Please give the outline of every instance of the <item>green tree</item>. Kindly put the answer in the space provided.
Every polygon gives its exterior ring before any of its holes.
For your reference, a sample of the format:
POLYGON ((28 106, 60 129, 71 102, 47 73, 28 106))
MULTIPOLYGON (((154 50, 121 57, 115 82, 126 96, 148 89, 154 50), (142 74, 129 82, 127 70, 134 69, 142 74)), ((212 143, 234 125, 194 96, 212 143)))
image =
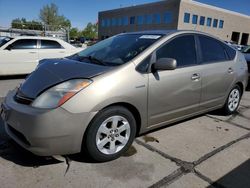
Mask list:
POLYGON ((76 28, 72 28, 71 27, 70 32, 69 34, 71 39, 77 39, 75 38, 79 37, 79 30, 76 28))
POLYGON ((98 26, 97 24, 88 23, 84 30, 82 32, 82 36, 86 38, 90 38, 92 39, 97 38, 97 34, 98 26))
POLYGON ((39 30, 42 30, 43 28, 42 24, 39 22, 34 20, 30 21, 28 21, 24 18, 15 18, 17 19, 13 19, 11 23, 12 28, 21 29, 39 30))
POLYGON ((52 30, 56 30, 62 28, 69 28, 71 27, 71 23, 70 20, 69 20, 62 15, 59 15, 58 8, 56 4, 52 3, 48 5, 46 5, 40 10, 40 14, 39 16, 42 22, 43 22, 51 28, 48 29, 52 30))

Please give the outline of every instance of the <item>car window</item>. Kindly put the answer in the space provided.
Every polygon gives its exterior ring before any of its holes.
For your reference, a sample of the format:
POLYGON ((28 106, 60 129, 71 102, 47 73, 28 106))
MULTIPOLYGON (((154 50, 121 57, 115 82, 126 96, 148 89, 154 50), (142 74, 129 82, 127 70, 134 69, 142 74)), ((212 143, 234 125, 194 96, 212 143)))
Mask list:
POLYGON ((225 44, 223 44, 224 49, 225 49, 228 56, 229 61, 230 60, 233 60, 235 58, 236 54, 236 50, 229 46, 225 44))
POLYGON ((141 73, 146 73, 149 67, 149 66, 151 59, 152 56, 150 55, 142 61, 137 67, 136 70, 141 73))
POLYGON ((11 44, 10 43, 11 49, 36 49, 37 47, 37 40, 33 39, 20 39, 16 41, 11 44))
POLYGON ((172 40, 156 51, 156 56, 157 60, 161 58, 172 58, 177 60, 177 67, 184 67, 193 65, 197 64, 197 60, 195 44, 195 39, 193 35, 184 35, 186 36, 181 36, 172 40))
POLYGON ((4 38, 0 38, 0 47, 1 47, 10 41, 14 39, 13 38, 7 37, 2 37, 4 38))
POLYGON ((224 49, 222 43, 212 38, 205 36, 199 36, 200 45, 201 49, 202 57, 202 62, 205 63, 211 63, 223 61, 227 61, 228 60, 224 49))
POLYGON ((59 49, 63 48, 57 41, 49 40, 41 40, 41 49, 59 49))

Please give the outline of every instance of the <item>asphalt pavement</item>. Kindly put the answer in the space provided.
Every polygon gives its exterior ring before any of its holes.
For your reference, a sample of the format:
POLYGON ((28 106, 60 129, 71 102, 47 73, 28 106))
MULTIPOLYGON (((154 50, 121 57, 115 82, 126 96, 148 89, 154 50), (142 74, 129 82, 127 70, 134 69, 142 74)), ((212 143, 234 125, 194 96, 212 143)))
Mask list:
MULTIPOLYGON (((209 187, 245 188, 250 187, 250 95, 250 91, 247 91, 244 95, 238 111, 235 115, 229 116, 223 116, 216 112, 209 113, 174 124, 138 137, 134 142, 131 148, 119 159, 110 162, 102 163, 95 163, 88 158, 85 153, 60 157, 59 160, 49 157, 38 157, 23 149, 19 146, 7 136, 4 130, 2 120, 0 120, 0 188, 22 188, 49 187, 53 188, 62 187, 136 187, 157 187, 198 188, 209 187)), ((0 102, 9 90, 13 89, 23 81, 24 77, 0 79, 0 102)))

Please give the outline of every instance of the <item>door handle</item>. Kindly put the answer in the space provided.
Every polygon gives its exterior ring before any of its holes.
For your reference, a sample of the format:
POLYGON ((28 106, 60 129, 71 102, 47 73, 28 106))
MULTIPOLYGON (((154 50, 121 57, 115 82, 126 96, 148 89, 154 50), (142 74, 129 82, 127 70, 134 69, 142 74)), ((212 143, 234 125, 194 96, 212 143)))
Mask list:
POLYGON ((34 54, 38 52, 29 52, 30 54, 34 54))
POLYGON ((200 74, 198 73, 194 73, 191 78, 191 80, 196 81, 198 81, 200 78, 200 74))
POLYGON ((65 53, 65 51, 59 51, 59 53, 65 53))
POLYGON ((232 68, 231 67, 228 69, 228 73, 230 73, 230 74, 234 72, 232 68))

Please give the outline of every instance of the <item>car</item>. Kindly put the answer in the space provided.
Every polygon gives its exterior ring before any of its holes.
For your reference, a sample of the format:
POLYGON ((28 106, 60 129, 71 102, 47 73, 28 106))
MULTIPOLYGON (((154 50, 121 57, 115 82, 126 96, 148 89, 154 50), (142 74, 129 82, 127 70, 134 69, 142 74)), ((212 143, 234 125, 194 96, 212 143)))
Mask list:
POLYGON ((96 161, 102 162, 113 160, 121 156, 130 146, 136 136, 166 125, 211 111, 220 109, 226 114, 232 114, 236 112, 247 83, 247 65, 243 55, 223 42, 207 34, 195 31, 180 31, 150 31, 127 33, 117 35, 104 40, 70 57, 59 59, 42 60, 34 72, 22 83, 20 87, 9 92, 2 105, 2 116, 4 120, 5 128, 8 135, 24 148, 37 155, 44 156, 65 155, 87 151, 88 155, 96 161))
POLYGON ((46 58, 62 58, 76 53, 82 50, 74 47, 66 42, 60 39, 53 38, 47 37, 39 37, 23 36, 19 36, 14 38, 7 37, 0 39, 0 76, 13 75, 24 74, 28 74, 32 72, 38 64, 39 60, 46 58))

